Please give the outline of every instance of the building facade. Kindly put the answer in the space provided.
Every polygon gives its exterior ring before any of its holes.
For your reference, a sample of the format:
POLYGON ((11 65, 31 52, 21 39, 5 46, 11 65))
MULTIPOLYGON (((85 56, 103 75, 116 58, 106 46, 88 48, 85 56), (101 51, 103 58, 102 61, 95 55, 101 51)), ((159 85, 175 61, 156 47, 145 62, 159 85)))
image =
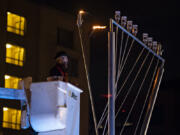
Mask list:
MULTIPOLYGON (((88 95, 86 83, 84 83, 85 77, 83 62, 79 40, 77 32, 76 23, 76 18, 68 14, 59 11, 50 7, 46 6, 41 6, 37 4, 24 0, 18 0, 14 1, 10 0, 1 0, 0 3, 0 71, 0 87, 11 88, 18 88, 18 81, 25 77, 30 76, 33 78, 33 82, 46 81, 46 76, 47 78, 49 70, 55 63, 54 58, 55 54, 59 51, 66 51, 70 57, 70 70, 69 79, 71 83, 79 87, 84 91, 81 97, 80 128, 80 133, 83 135, 88 134, 88 95)), ((20 129, 21 122, 20 119, 21 114, 19 101, 4 100, 0 100, 0 135, 13 134, 28 134, 33 131, 28 130, 26 131, 20 129)), ((87 59, 89 54, 87 52, 87 59)))

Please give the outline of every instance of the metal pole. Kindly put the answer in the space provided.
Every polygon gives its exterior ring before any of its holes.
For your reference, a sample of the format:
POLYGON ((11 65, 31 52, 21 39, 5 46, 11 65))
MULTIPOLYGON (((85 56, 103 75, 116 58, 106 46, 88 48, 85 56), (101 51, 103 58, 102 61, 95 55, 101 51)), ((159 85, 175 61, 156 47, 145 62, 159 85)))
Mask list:
POLYGON ((108 134, 111 135, 115 135, 115 86, 114 88, 115 84, 115 33, 113 32, 113 28, 112 19, 110 19, 110 32, 108 34, 108 96, 109 94, 108 103, 108 134))
POLYGON ((146 135, 147 133, 147 132, 149 125, 152 114, 154 107, 157 97, 159 89, 159 88, 161 81, 164 71, 164 70, 162 67, 158 69, 156 77, 154 81, 154 84, 152 92, 150 96, 149 102, 147 110, 144 121, 143 120, 143 124, 141 130, 140 135, 146 135))
POLYGON ((88 88, 89 92, 90 100, 92 111, 94 123, 96 135, 98 135, 97 121, 96 118, 95 110, 94 105, 92 92, 90 83, 89 74, 88 72, 86 60, 84 50, 82 39, 81 34, 80 27, 79 29, 79 33, 81 45, 82 52, 84 65, 85 69, 86 76, 88 88))
POLYGON ((97 126, 97 122, 96 117, 94 105, 92 93, 90 82, 89 74, 88 71, 87 64, 85 56, 83 41, 82 36, 81 30, 81 26, 83 21, 82 18, 82 14, 78 14, 77 21, 78 30, 79 32, 80 42, 82 53, 84 65, 86 76, 87 82, 89 93, 91 106, 92 110, 93 118, 94 122, 95 130, 96 135, 99 135, 97 126))

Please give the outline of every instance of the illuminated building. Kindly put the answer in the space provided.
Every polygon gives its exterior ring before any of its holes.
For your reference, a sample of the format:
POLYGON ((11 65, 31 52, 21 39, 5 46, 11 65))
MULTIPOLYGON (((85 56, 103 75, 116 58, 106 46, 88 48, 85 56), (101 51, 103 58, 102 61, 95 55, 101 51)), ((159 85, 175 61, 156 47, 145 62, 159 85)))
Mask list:
MULTIPOLYGON (((75 26, 76 22, 76 18, 68 14, 59 11, 50 7, 45 6, 41 6, 37 4, 30 2, 26 0, 18 0, 14 1, 8 0, 1 0, 0 3, 0 71, 0 87, 13 88, 17 89, 18 85, 18 81, 27 76, 32 76, 33 82, 46 81, 46 77, 48 76, 49 69, 55 64, 54 57, 57 52, 61 50, 66 51, 70 57, 70 70, 69 79, 71 83, 79 87, 84 90, 83 94, 81 98, 81 107, 83 110, 81 113, 81 124, 80 129, 81 134, 88 134, 88 125, 87 121, 88 117, 88 96, 86 83, 84 83, 85 77, 83 64, 80 46, 76 28, 75 26)), ((20 101, 0 100, 0 135, 13 134, 25 134, 29 131, 24 131, 20 129, 20 118, 21 114, 20 101)))
MULTIPOLYGON (((81 99, 81 120, 81 135, 88 135, 88 124, 87 126, 88 110, 89 106, 87 105, 88 95, 85 81, 86 79, 83 72, 83 62, 81 56, 81 51, 75 26, 76 22, 76 18, 70 15, 62 13, 52 8, 38 5, 37 4, 28 2, 24 0, 1 0, 0 3, 0 69, 0 87, 11 87, 16 88, 18 80, 27 76, 32 76, 34 81, 45 81, 49 70, 54 63, 53 58, 55 54, 58 50, 65 50, 72 57, 73 73, 70 78, 71 82, 78 86, 83 90, 85 90, 81 99), (13 53, 9 53, 7 52, 13 51, 13 53), (12 18, 16 19, 11 20, 12 18)), ((152 122, 149 130, 151 134, 175 134, 171 132, 178 124, 178 109, 173 106, 173 102, 176 102, 178 107, 178 98, 172 99, 177 96, 168 93, 176 88, 171 88, 164 92, 164 90, 168 88, 161 88, 157 104, 153 113, 152 122), (176 123, 174 125, 172 117, 175 114, 176 123), (153 117, 157 114, 163 117, 153 117), (170 128, 169 125, 173 125, 170 128)), ((20 111, 20 103, 12 101, 4 101, 0 100, 0 135, 11 134, 25 134, 24 131, 19 130, 20 122, 19 124, 20 111)), ((93 48, 97 51, 99 46, 100 52, 104 46, 104 44, 100 43, 93 48)), ((93 70, 93 72, 99 76, 100 73, 93 70)), ((101 79, 96 77, 94 81, 101 79)), ((100 54, 102 58, 104 56, 100 54)), ((97 60, 96 56, 95 60, 97 60)))

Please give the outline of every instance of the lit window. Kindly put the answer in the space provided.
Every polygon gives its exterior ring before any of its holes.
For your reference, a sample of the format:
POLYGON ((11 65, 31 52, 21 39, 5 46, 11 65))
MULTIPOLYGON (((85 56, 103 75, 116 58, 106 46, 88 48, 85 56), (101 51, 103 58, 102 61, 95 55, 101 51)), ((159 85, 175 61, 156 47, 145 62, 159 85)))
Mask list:
POLYGON ((21 79, 21 78, 16 77, 7 75, 5 75, 5 88, 9 88, 16 89, 18 88, 18 84, 21 79))
POLYGON ((6 62, 9 63, 21 66, 23 66, 24 58, 24 48, 17 46, 9 44, 6 44, 6 62))
POLYGON ((2 127, 5 128, 9 128, 13 129, 20 130, 21 124, 21 112, 20 110, 4 107, 3 108, 3 120, 2 127))
POLYGON ((25 25, 26 21, 25 18, 16 14, 10 13, 12 12, 7 12, 7 31, 12 32, 16 34, 21 35, 23 36, 24 34, 25 29, 25 25))

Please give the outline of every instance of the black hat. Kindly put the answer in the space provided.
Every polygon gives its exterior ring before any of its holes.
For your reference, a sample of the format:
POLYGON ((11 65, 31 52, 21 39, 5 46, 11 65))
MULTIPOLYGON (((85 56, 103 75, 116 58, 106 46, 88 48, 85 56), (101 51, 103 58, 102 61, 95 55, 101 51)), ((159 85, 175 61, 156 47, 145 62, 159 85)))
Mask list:
POLYGON ((54 58, 55 59, 56 59, 61 56, 68 56, 66 52, 62 51, 61 51, 59 52, 58 52, 54 58))

